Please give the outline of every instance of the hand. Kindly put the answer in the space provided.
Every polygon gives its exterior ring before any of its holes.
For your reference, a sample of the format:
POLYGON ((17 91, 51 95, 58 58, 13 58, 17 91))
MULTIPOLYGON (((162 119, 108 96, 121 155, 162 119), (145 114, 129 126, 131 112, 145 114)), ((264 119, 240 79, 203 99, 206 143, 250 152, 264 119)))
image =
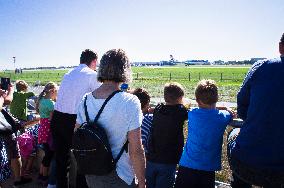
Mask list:
POLYGON ((13 95, 14 89, 12 84, 10 84, 6 93, 5 91, 6 94, 3 95, 4 99, 4 103, 5 105, 9 105, 12 101, 13 99, 13 95))
POLYGON ((0 95, 0 109, 1 111, 4 103, 4 97, 3 99, 2 95, 0 95))
POLYGON ((0 107, 1 111, 4 104, 5 98, 7 94, 6 93, 4 90, 0 89, 0 107))
POLYGON ((237 118, 237 113, 236 112, 229 108, 227 108, 227 111, 231 114, 233 119, 237 118))
POLYGON ((154 109, 156 108, 152 107, 149 107, 148 109, 148 113, 153 114, 154 113, 154 109))
POLYGON ((9 95, 9 93, 13 93, 14 92, 14 88, 12 84, 11 83, 8 87, 8 88, 7 92, 8 90, 7 95, 9 95))
POLYGON ((144 184, 139 184, 138 182, 137 188, 146 188, 146 185, 144 184))

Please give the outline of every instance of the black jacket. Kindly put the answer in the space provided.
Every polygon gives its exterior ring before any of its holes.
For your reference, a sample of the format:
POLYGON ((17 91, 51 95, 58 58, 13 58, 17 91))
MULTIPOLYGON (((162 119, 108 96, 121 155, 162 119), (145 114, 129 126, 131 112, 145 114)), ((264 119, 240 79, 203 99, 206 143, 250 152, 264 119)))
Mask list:
POLYGON ((179 162, 182 152, 184 144, 183 126, 185 121, 188 117, 186 108, 182 104, 176 105, 168 105, 160 104, 154 109, 153 120, 153 127, 152 132, 149 138, 149 151, 146 156, 148 161, 157 163, 170 164, 176 164, 179 162))

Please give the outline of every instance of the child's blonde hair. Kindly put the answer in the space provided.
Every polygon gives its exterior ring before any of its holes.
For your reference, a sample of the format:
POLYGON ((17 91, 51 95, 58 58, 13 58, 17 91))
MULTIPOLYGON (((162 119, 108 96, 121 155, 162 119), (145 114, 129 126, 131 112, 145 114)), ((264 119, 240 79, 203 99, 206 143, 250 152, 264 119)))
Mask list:
POLYGON ((198 100, 205 104, 210 105, 217 103, 218 99, 218 88, 215 81, 209 79, 207 80, 203 79, 205 80, 201 80, 198 84, 195 91, 196 100, 198 100))
POLYGON ((184 98, 184 89, 182 85, 176 82, 171 82, 173 83, 166 83, 164 87, 164 98, 165 102, 174 104, 180 101, 177 101, 182 98, 183 96, 184 98))
POLYGON ((22 91, 26 91, 28 87, 28 84, 23 80, 17 80, 16 83, 16 89, 18 92, 22 91))
POLYGON ((36 104, 36 109, 38 113, 39 110, 39 101, 53 90, 56 89, 58 88, 56 87, 58 87, 56 83, 52 82, 50 82, 46 84, 42 92, 40 93, 36 104))

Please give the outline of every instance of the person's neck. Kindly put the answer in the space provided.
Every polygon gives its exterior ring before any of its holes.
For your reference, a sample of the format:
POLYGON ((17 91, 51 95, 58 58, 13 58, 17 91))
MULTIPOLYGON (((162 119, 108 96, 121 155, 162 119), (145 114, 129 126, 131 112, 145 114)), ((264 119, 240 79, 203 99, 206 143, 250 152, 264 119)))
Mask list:
POLYGON ((207 109, 216 109, 216 103, 210 105, 206 104, 198 104, 199 109, 200 108, 207 109))
POLYGON ((166 102, 165 105, 168 105, 172 106, 181 104, 183 103, 176 103, 166 102))
POLYGON ((119 83, 112 81, 104 81, 102 85, 97 89, 93 91, 93 96, 96 98, 104 99, 108 97, 109 95, 115 91, 119 90, 120 89, 119 87, 119 83))

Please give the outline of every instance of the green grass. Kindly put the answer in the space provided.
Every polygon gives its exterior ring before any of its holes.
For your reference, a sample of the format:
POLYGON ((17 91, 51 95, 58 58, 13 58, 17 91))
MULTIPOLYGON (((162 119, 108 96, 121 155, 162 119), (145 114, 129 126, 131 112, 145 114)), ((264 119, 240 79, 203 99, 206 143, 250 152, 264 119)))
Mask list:
MULTIPOLYGON (((133 67, 133 81, 130 86, 132 88, 142 87, 148 90, 151 95, 151 97, 155 97, 159 98, 163 96, 163 86, 168 82, 178 82, 185 87, 186 95, 187 98, 194 99, 194 93, 195 87, 197 83, 200 79, 212 79, 216 81, 218 85, 220 98, 221 101, 234 102, 236 101, 236 94, 249 68, 250 67, 180 67, 161 67, 156 68, 150 67, 133 67)), ((12 72, 0 72, 0 77, 10 77, 12 81, 20 79, 24 80, 30 84, 34 84, 38 79, 41 83, 43 85, 50 81, 60 83, 64 74, 69 70, 39 70, 37 71, 24 71, 23 74, 15 74, 12 72)))

